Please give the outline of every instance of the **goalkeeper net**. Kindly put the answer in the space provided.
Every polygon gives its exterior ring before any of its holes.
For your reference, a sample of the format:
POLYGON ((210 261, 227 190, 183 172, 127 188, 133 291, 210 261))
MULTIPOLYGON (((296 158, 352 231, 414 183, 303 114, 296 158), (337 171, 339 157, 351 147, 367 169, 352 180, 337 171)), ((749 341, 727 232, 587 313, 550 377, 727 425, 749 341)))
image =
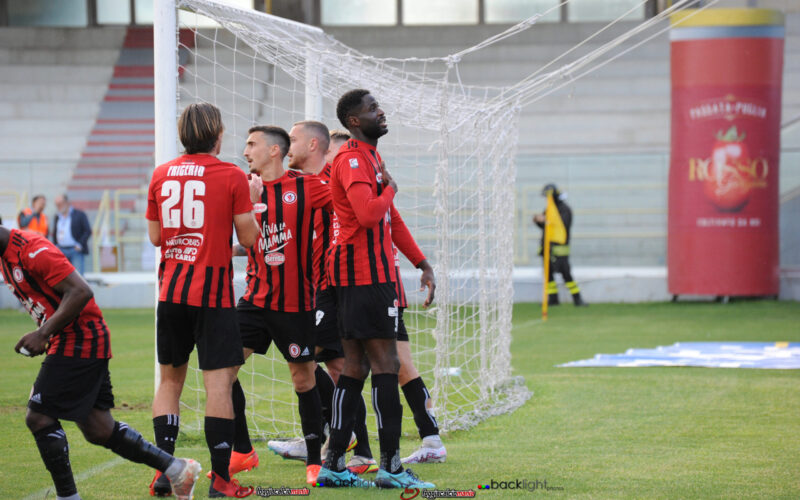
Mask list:
MULTIPOLYGON (((428 310, 419 306, 426 295, 419 290, 419 272, 401 258, 401 269, 410 305, 405 314, 414 362, 431 391, 435 413, 442 431, 467 428, 490 416, 512 411, 531 396, 522 379, 511 376, 510 342, 512 295, 512 232, 518 107, 492 101, 497 92, 454 84, 456 64, 445 59, 378 59, 361 53, 336 41, 320 29, 210 0, 180 0, 180 28, 191 28, 192 37, 181 37, 178 94, 178 110, 197 100, 214 103, 222 111, 225 130, 221 159, 243 165, 242 152, 249 127, 258 124, 276 124, 288 130, 297 120, 318 119, 332 129, 341 127, 335 115, 335 103, 344 92, 357 87, 370 90, 385 111, 390 130, 379 142, 379 150, 400 188, 395 203, 420 246, 435 268, 437 281, 436 300, 428 310)), ((272 347, 266 356, 252 356, 239 374, 248 399, 248 421, 252 433, 261 437, 301 435, 299 419, 288 369, 280 353, 272 347)), ((191 369, 183 395, 182 422, 187 429, 203 427, 204 392, 201 372, 191 369)), ((414 432, 415 426, 409 410, 404 411, 405 432, 414 432)), ((238 262, 236 275, 243 276, 244 263, 238 262)))

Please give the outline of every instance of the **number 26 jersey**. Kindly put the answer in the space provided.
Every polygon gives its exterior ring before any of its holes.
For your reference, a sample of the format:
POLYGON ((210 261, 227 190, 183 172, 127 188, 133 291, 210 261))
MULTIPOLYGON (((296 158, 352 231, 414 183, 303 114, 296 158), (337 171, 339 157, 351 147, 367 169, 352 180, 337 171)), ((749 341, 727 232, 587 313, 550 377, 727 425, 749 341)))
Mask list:
POLYGON ((224 162, 209 154, 194 154, 181 156, 156 168, 150 183, 146 216, 148 220, 159 222, 161 227, 161 263, 159 269, 159 301, 202 307, 234 307, 232 251, 233 216, 252 211, 247 176, 237 165, 224 162))

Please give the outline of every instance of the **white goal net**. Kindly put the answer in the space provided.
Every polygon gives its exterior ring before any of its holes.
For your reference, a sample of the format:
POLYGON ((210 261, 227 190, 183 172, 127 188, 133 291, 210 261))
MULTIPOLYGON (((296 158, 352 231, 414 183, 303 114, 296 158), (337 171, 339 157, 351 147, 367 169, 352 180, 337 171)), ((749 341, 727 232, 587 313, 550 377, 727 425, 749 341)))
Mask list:
MULTIPOLYGON (((427 310, 420 307, 424 294, 419 292, 419 272, 403 259, 401 267, 410 304, 405 316, 415 363, 432 394, 435 414, 443 431, 467 428, 488 417, 513 410, 531 396, 522 380, 511 376, 512 239, 517 107, 490 103, 496 95, 486 88, 470 88, 451 83, 455 64, 446 60, 392 60, 372 58, 340 43, 316 28, 209 0, 181 0, 181 45, 174 58, 181 64, 178 88, 178 111, 193 101, 209 101, 221 109, 226 130, 221 158, 244 166, 241 155, 249 126, 270 123, 288 129, 302 119, 320 119, 332 129, 341 127, 334 112, 337 99, 348 90, 361 87, 370 90, 386 113, 390 131, 379 143, 379 150, 400 187, 395 203, 436 272, 437 290, 435 304, 427 310), (209 25, 208 18, 218 25, 200 29, 196 25, 209 25)), ((248 399, 248 419, 252 434, 261 437, 300 435, 300 423, 286 362, 273 347, 266 356, 252 356, 239 374, 248 399)), ((202 377, 194 368, 189 374, 183 396, 182 421, 186 429, 201 428, 204 401, 202 377)), ((410 410, 405 409, 405 433, 416 432, 410 410)), ((235 263, 241 279, 244 263, 235 263)))
MULTIPOLYGON (((718 1, 677 0, 656 15, 588 51, 586 44, 644 4, 645 0, 521 81, 498 89, 463 85, 458 71, 461 58, 530 28, 548 10, 452 56, 404 59, 374 57, 344 45, 320 29, 213 0, 179 0, 181 42, 169 46, 168 78, 156 78, 156 110, 159 117, 159 86, 168 90, 166 101, 177 95, 177 107, 156 123, 157 135, 174 128, 178 110, 195 101, 211 102, 221 109, 226 130, 221 158, 244 166, 241 155, 247 131, 253 125, 273 124, 289 129, 295 122, 306 119, 322 120, 330 129, 339 128, 334 106, 342 93, 355 88, 369 89, 386 112, 390 131, 379 143, 379 150, 401 189, 394 202, 436 271, 438 289, 434 307, 421 309, 422 294, 417 293, 419 272, 403 259, 401 269, 410 304, 405 316, 415 363, 432 393, 436 415, 443 431, 469 428, 487 417, 512 411, 531 397, 522 378, 511 376, 511 328, 515 162, 520 108, 546 97, 670 29, 666 19, 677 10, 699 5, 702 11, 718 1)), ((265 356, 252 357, 239 374, 248 398, 248 418, 252 433, 259 437, 300 435, 295 397, 285 361, 274 348, 265 356)), ((200 429, 204 404, 202 377, 195 369, 188 378, 183 400, 184 427, 200 429)), ((415 433, 410 411, 405 410, 405 433, 415 433)), ((240 281, 245 263, 236 263, 240 281)), ((161 48, 156 24, 157 55, 161 48)))

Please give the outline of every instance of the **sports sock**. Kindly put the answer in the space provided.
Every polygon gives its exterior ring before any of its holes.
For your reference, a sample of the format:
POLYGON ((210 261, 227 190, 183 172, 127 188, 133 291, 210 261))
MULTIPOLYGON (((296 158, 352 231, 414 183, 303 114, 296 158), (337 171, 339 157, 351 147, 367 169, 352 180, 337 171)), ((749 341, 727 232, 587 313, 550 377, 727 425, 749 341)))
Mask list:
POLYGON ((326 423, 330 426, 332 415, 331 404, 332 406, 333 393, 335 386, 331 377, 320 365, 317 365, 315 372, 316 385, 320 395, 323 418, 326 423))
POLYGON ((322 442, 323 419, 321 408, 320 394, 316 386, 310 390, 303 393, 296 392, 298 399, 298 406, 302 429, 306 445, 307 454, 306 465, 321 465, 320 449, 322 442))
POLYGON ((153 423, 155 443, 159 448, 172 455, 174 454, 175 445, 179 432, 179 416, 174 414, 167 414, 153 418, 153 423))
POLYGON ((427 403, 430 399, 430 395, 421 377, 417 377, 402 386, 402 390, 411 410, 421 438, 439 434, 438 425, 434 416, 427 408, 427 403))
POLYGON ((136 463, 142 463, 163 472, 172 464, 175 459, 170 454, 154 445, 145 439, 139 432, 134 429, 129 427, 125 422, 114 422, 114 428, 108 440, 104 446, 119 455, 126 459, 136 463))
POLYGON ((390 473, 395 474, 403 470, 399 455, 399 442, 401 430, 402 408, 399 397, 398 382, 398 376, 394 374, 372 374, 372 392, 373 406, 376 413, 381 454, 380 467, 390 473))
POLYGON ((216 417, 212 417, 206 416, 204 422, 205 435, 208 448, 210 452, 212 471, 218 476, 227 482, 230 481, 229 470, 230 458, 232 449, 231 444, 234 438, 235 428, 234 420, 216 417))
POLYGON ((65 432, 59 422, 54 423, 33 433, 34 438, 45 466, 50 473, 58 496, 67 497, 77 494, 77 490, 71 468, 69 457, 69 448, 65 432))
POLYGON ((369 436, 366 425, 366 405, 362 395, 359 391, 359 399, 355 418, 354 429, 357 441, 356 446, 353 451, 353 454, 368 458, 372 458, 372 455, 369 443, 369 436))
POLYGON ((244 392, 241 386, 240 382, 237 378, 232 387, 232 397, 234 414, 235 432, 233 450, 238 453, 250 453, 253 449, 252 444, 250 440, 245 411, 246 409, 246 400, 244 392))
POLYGON ((332 404, 333 405, 329 444, 324 466, 330 470, 340 472, 345 469, 345 453, 351 437, 359 395, 363 387, 364 381, 349 377, 344 375, 340 375, 334 394, 332 404))

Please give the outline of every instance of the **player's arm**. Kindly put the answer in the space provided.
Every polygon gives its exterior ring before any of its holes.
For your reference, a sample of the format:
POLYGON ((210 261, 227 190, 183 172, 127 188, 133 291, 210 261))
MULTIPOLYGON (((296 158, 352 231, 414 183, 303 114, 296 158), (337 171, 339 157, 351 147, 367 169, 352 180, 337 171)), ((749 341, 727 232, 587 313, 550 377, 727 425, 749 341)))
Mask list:
POLYGON ((333 207, 330 186, 319 177, 316 175, 310 175, 307 181, 310 193, 310 198, 312 201, 312 208, 316 209, 320 208, 328 211, 329 212, 333 212, 333 207))
POLYGON ((148 235, 150 240, 153 245, 157 247, 161 246, 161 226, 159 221, 148 220, 148 235))
POLYGON ((234 215, 233 221, 236 232, 236 235, 240 245, 245 248, 250 248, 256 243, 259 235, 259 227, 254 214, 251 210, 250 212, 234 215))
POLYGON ((59 332, 77 317, 92 298, 94 293, 86 282, 76 270, 52 288, 61 295, 61 302, 52 316, 36 330, 23 336, 15 346, 15 351, 19 353, 21 348, 25 348, 31 357, 45 352, 51 336, 59 332))
POLYGON ((242 246, 243 245, 237 243, 233 245, 232 252, 233 256, 247 256, 247 252, 246 248, 242 246))
POLYGON ((391 187, 387 187, 379 196, 375 197, 369 184, 361 182, 351 184, 347 191, 347 198, 351 205, 358 221, 361 226, 371 228, 377 225, 384 216, 391 205, 395 192, 391 187))
POLYGON ((436 284, 435 283, 435 275, 433 269, 418 246, 401 216, 392 203, 391 210, 392 223, 391 228, 392 240, 395 245, 406 258, 418 269, 422 271, 420 282, 421 287, 420 292, 428 287, 428 295, 422 307, 428 307, 434 300, 436 284))

